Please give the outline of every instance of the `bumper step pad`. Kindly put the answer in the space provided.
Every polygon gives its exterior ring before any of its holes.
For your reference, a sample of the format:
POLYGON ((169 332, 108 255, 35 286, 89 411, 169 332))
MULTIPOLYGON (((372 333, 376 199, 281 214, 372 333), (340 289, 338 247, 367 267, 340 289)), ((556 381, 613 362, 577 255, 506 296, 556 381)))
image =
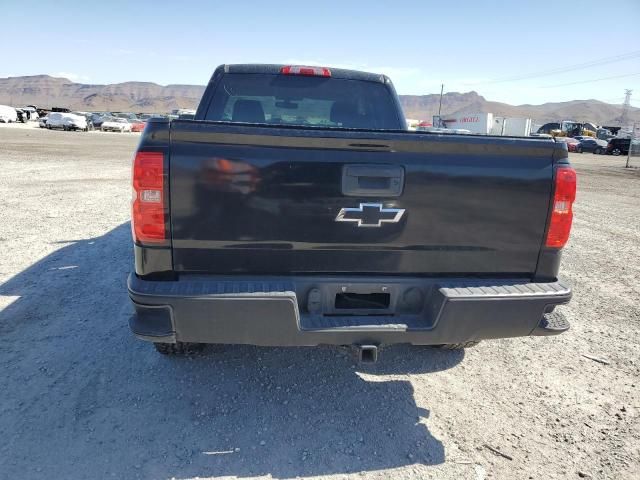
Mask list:
POLYGON ((569 322, 561 312, 555 311, 550 313, 545 314, 541 320, 538 326, 531 334, 532 335, 540 336, 555 335, 562 333, 569 330, 570 326, 569 322))

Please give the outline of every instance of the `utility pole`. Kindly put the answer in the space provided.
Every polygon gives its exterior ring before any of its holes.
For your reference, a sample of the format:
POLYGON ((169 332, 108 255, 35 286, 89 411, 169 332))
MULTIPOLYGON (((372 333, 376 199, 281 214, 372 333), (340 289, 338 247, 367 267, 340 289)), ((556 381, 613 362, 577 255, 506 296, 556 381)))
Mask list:
POLYGON ((629 89, 625 89, 625 99, 623 105, 623 109, 622 114, 620 119, 621 125, 621 126, 625 127, 628 121, 628 113, 630 106, 630 101, 632 92, 633 91, 629 89))

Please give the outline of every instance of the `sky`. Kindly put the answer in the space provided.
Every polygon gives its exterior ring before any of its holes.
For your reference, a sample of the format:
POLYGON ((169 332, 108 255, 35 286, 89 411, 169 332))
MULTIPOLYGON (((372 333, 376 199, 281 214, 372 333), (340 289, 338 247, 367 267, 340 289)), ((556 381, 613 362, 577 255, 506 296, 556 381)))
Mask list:
POLYGON ((66 77, 76 82, 102 84, 129 81, 149 81, 161 84, 206 84, 216 66, 225 63, 274 63, 319 65, 357 69, 388 74, 400 94, 438 94, 443 83, 445 92, 476 91, 488 99, 519 105, 592 98, 611 103, 622 103, 625 89, 633 89, 632 105, 640 107, 640 0, 617 0, 611 3, 588 0, 556 2, 534 1, 382 1, 372 0, 276 1, 128 1, 112 0, 100 2, 56 1, 21 2, 0 0, 3 40, 0 50, 0 77, 42 74, 66 77))

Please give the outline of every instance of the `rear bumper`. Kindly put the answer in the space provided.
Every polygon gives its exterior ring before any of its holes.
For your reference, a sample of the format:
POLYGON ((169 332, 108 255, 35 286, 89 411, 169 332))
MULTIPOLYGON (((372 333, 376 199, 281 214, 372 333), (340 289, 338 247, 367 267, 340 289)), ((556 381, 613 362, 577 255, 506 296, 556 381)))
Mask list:
POLYGON ((290 346, 408 343, 422 345, 466 342, 472 340, 563 333, 567 328, 551 327, 545 316, 557 306, 569 302, 572 290, 560 282, 534 283, 523 280, 486 279, 480 280, 411 278, 305 277, 267 277, 245 278, 218 276, 185 276, 177 281, 144 281, 132 273, 128 280, 128 291, 136 310, 129 323, 133 333, 142 339, 159 342, 185 342, 290 346), (335 309, 335 292, 357 292, 383 291, 390 294, 389 308, 374 315, 348 315, 335 309))

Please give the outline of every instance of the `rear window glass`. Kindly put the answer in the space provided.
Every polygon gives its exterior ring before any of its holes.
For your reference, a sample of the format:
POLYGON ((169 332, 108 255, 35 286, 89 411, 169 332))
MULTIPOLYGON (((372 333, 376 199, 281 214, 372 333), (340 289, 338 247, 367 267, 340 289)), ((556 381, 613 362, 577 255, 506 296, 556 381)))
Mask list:
POLYGON ((402 124, 398 116, 391 91, 384 84, 359 80, 267 74, 225 74, 216 89, 206 117, 207 120, 216 121, 323 127, 359 128, 368 129, 402 129, 402 124))

